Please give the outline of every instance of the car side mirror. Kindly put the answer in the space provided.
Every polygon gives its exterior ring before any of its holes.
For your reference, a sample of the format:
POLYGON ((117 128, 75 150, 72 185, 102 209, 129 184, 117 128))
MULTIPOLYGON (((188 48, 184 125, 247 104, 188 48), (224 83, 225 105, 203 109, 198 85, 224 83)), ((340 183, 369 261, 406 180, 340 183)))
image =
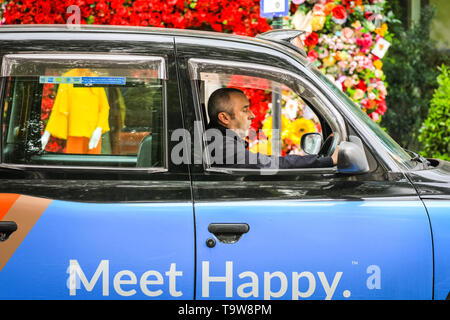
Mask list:
POLYGON ((320 133, 306 133, 302 135, 301 140, 301 148, 304 152, 308 154, 315 155, 319 152, 322 145, 323 139, 320 133))
POLYGON ((338 161, 337 166, 338 172, 346 174, 358 174, 365 173, 369 171, 369 166, 368 162, 361 139, 355 136, 349 136, 349 141, 345 141, 341 142, 339 146, 338 157, 338 161))

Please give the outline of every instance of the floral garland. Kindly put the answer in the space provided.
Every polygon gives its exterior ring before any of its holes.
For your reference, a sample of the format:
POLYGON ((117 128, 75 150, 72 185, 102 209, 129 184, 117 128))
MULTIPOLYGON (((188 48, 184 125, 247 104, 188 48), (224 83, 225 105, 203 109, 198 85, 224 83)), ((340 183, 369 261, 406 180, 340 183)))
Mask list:
MULTIPOLYGON (((0 0, 0 24, 65 24, 74 13, 67 13, 67 8, 74 5, 80 9, 80 24, 128 25, 176 28, 185 29, 185 28, 207 30, 250 36, 265 32, 271 29, 266 19, 260 17, 259 0, 62 0, 58 1, 38 0, 29 0, 25 1, 15 0, 0 0)), ((252 107, 259 116, 259 122, 255 122, 256 126, 260 127, 268 106, 267 98, 255 91, 248 90, 248 94, 253 103, 252 107)), ((53 107, 55 93, 53 86, 46 86, 43 93, 41 118, 44 128, 53 107)), ((63 152, 65 145, 64 141, 52 137, 46 147, 46 151, 63 152)))
MULTIPOLYGON (((307 31, 301 37, 309 60, 356 103, 375 121, 379 123, 387 108, 385 100, 387 92, 384 74, 382 70, 382 59, 392 39, 392 35, 388 31, 387 23, 393 20, 392 13, 384 14, 385 6, 385 0, 292 0, 291 9, 291 16, 285 19, 284 27, 307 31)), ((283 92, 282 99, 282 108, 281 131, 282 155, 289 154, 301 154, 300 141, 303 134, 310 132, 321 132, 320 122, 314 116, 310 109, 301 99, 292 92, 283 92)), ((272 152, 270 143, 272 123, 272 117, 266 105, 260 101, 257 105, 253 107, 253 102, 250 98, 256 118, 251 125, 254 130, 262 129, 264 135, 258 135, 256 139, 250 141, 250 150, 268 154, 272 152), (261 114, 266 112, 263 121, 261 114)))
POLYGON ((381 60, 390 44, 393 35, 389 33, 387 23, 393 20, 392 13, 385 14, 385 0, 292 0, 293 4, 292 10, 293 14, 287 23, 290 27, 307 31, 302 37, 309 59, 333 82, 366 112, 374 121, 379 122, 387 109, 385 99, 387 92, 384 74, 382 70, 383 64, 381 60))
POLYGON ((30 0, 24 1, 10 0, 5 7, 4 14, 4 24, 64 24, 72 14, 66 12, 67 8, 73 5, 80 7, 81 19, 80 24, 97 24, 124 25, 198 29, 207 30, 251 36, 270 30, 271 28, 266 19, 260 17, 259 0, 62 0, 58 1, 38 0, 30 0))
POLYGON ((0 0, 0 25, 4 24, 6 19, 3 16, 3 14, 6 9, 7 1, 5 0, 0 0))
MULTIPOLYGON (((387 25, 392 19, 391 14, 385 14, 385 0, 291 0, 291 16, 286 19, 284 26, 307 31, 302 37, 308 57, 322 72, 365 111, 375 121, 380 121, 387 109, 385 99, 387 93, 381 60, 392 38, 387 25)), ((210 30, 241 35, 253 36, 271 29, 266 19, 260 17, 259 0, 64 0, 58 1, 36 0, 0 0, 0 24, 36 23, 45 24, 65 24, 71 14, 65 12, 70 5, 77 5, 80 9, 82 24, 102 24, 148 26, 210 30)), ((299 142, 302 135, 307 132, 322 132, 317 121, 309 116, 308 107, 290 93, 284 93, 282 101, 283 108, 282 123, 282 154, 301 153, 299 142)), ((259 151, 265 146, 266 153, 270 154, 271 119, 270 108, 270 93, 249 88, 245 91, 250 101, 252 110, 256 117, 252 123, 252 129, 258 132, 262 128, 263 136, 258 135, 251 145, 259 151)), ((47 101, 44 108, 44 115, 52 109, 47 101)))

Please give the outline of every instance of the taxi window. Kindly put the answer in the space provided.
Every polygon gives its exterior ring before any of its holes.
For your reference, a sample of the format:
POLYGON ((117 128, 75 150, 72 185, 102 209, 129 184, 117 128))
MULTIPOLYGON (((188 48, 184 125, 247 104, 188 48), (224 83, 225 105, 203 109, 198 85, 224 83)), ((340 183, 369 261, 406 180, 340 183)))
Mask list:
POLYGON ((254 115, 248 135, 248 146, 250 151, 262 153, 267 155, 278 154, 284 156, 290 154, 304 155, 300 145, 301 136, 306 133, 316 132, 322 135, 322 127, 318 116, 308 105, 305 100, 292 89, 282 83, 262 77, 238 74, 201 72, 200 95, 202 106, 205 110, 206 122, 210 122, 208 115, 207 102, 214 91, 220 88, 235 88, 244 92, 250 102, 250 110, 254 115), (277 137, 273 132, 278 129, 274 120, 276 116, 276 112, 281 120, 281 136, 277 137), (277 151, 272 146, 278 138, 282 142, 277 151))
MULTIPOLYGON (((276 74, 265 73, 257 68, 245 70, 241 68, 211 66, 204 64, 199 67, 195 65, 191 67, 191 79, 195 80, 199 112, 198 117, 203 123, 206 133, 211 122, 209 118, 208 103, 212 93, 221 88, 235 88, 240 90, 248 97, 250 109, 254 116, 250 128, 246 137, 248 150, 252 153, 257 154, 286 156, 287 155, 306 155, 301 146, 301 137, 307 133, 319 133, 322 137, 326 137, 333 131, 323 116, 316 110, 315 105, 321 102, 291 79, 281 77, 276 74)), ((216 158, 206 160, 205 168, 220 167, 222 163, 217 163, 216 158)), ((206 145, 210 140, 206 136, 206 145)), ((211 155, 208 151, 205 155, 211 155)))
POLYGON ((64 54, 52 55, 30 54, 4 55, 2 62, 2 76, 4 80, 2 162, 11 164, 101 167, 121 167, 132 168, 165 166, 163 153, 164 123, 165 62, 163 57, 107 55, 86 55, 64 54))
POLYGON ((362 111, 360 107, 330 81, 321 71, 314 67, 311 67, 310 70, 329 86, 332 91, 344 104, 349 113, 354 115, 379 138, 379 140, 384 146, 392 158, 398 163, 405 166, 410 169, 412 169, 411 161, 412 159, 411 155, 394 140, 375 122, 364 112, 362 111))

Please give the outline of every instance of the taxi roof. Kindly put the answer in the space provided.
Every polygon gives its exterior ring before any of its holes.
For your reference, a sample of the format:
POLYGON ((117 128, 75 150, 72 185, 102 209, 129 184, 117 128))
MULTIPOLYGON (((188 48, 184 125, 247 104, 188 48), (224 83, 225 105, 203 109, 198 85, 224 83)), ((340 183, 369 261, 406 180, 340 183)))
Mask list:
POLYGON ((104 32, 109 33, 113 32, 120 33, 161 34, 177 36, 194 36, 220 38, 226 37, 231 38, 244 38, 253 39, 252 37, 223 33, 211 31, 207 31, 188 29, 163 28, 157 27, 128 26, 110 25, 92 25, 82 24, 78 25, 62 24, 20 24, 15 25, 0 25, 0 33, 9 32, 57 32, 104 32))
POLYGON ((31 24, 27 25, 0 25, 0 35, 6 33, 49 33, 56 32, 79 33, 100 33, 145 34, 154 34, 170 36, 196 37, 239 41, 259 41, 259 39, 254 37, 209 31, 190 29, 182 29, 168 28, 152 27, 130 26, 106 25, 87 25, 49 24, 31 24))
POLYGON ((121 34, 146 35, 161 35, 177 37, 202 38, 206 39, 232 41, 244 43, 261 45, 286 52, 292 50, 305 56, 304 52, 299 48, 295 48, 288 42, 284 43, 275 39, 261 37, 262 34, 257 37, 254 37, 209 31, 190 29, 161 28, 155 27, 128 26, 106 25, 89 25, 47 24, 31 24, 25 25, 0 25, 0 40, 24 40, 18 35, 23 34, 23 38, 27 38, 27 35, 32 35, 57 33, 80 34, 99 34, 104 33, 120 35, 121 34), (9 34, 14 34, 14 37, 6 36, 9 34))

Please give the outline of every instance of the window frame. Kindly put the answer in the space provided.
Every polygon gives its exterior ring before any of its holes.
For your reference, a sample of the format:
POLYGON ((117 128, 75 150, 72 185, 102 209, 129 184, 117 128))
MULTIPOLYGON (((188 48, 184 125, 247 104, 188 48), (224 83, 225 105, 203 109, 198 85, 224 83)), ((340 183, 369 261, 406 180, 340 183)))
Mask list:
MULTIPOLYGON (((304 91, 308 91, 319 100, 320 104, 312 103, 310 98, 306 100, 314 106, 314 112, 319 113, 322 118, 328 123, 333 132, 338 132, 340 136, 340 141, 344 141, 348 140, 348 135, 346 125, 343 117, 321 91, 316 88, 314 84, 307 80, 302 78, 297 74, 287 70, 277 67, 255 63, 242 62, 225 60, 191 58, 188 61, 189 77, 191 85, 194 107, 195 119, 201 123, 201 128, 195 126, 194 130, 202 130, 196 132, 202 139, 202 150, 206 150, 208 142, 205 133, 204 121, 201 103, 199 95, 200 91, 198 83, 201 79, 200 72, 206 72, 210 68, 216 72, 219 70, 228 70, 244 68, 255 72, 255 76, 265 76, 270 75, 273 79, 278 74, 278 79, 282 79, 286 78, 293 82, 302 86, 304 91)), ((202 158, 203 169, 205 173, 215 173, 247 175, 271 175, 275 174, 280 175, 303 173, 333 174, 338 172, 336 165, 329 168, 304 168, 282 169, 250 169, 222 167, 212 167, 208 152, 205 157, 202 158)), ((291 88, 295 92, 303 99, 302 95, 295 90, 298 88, 291 88)), ((276 80, 282 83, 284 80, 276 80)))
POLYGON ((131 55, 104 53, 71 53, 61 52, 55 53, 47 52, 43 52, 38 54, 30 53, 6 54, 2 56, 0 74, 0 111, 1 113, 0 118, 2 126, 0 144, 0 168, 21 170, 26 169, 39 169, 72 170, 86 170, 90 171, 99 170, 110 172, 161 173, 168 172, 168 146, 167 139, 168 135, 167 112, 167 83, 169 80, 167 66, 168 68, 167 55, 139 55, 129 54, 131 55), (3 129, 4 121, 4 102, 6 91, 8 74, 8 70, 10 71, 10 65, 6 66, 3 62, 8 59, 8 56, 14 58, 16 57, 23 58, 35 59, 43 61, 51 61, 53 57, 60 60, 69 59, 76 59, 85 62, 102 60, 103 61, 119 61, 126 67, 127 62, 144 61, 152 62, 158 64, 158 77, 161 81, 162 87, 162 118, 163 116, 161 137, 162 141, 162 160, 163 165, 159 167, 129 167, 111 166, 67 165, 35 164, 19 164, 3 162, 3 137, 5 133, 3 129))

